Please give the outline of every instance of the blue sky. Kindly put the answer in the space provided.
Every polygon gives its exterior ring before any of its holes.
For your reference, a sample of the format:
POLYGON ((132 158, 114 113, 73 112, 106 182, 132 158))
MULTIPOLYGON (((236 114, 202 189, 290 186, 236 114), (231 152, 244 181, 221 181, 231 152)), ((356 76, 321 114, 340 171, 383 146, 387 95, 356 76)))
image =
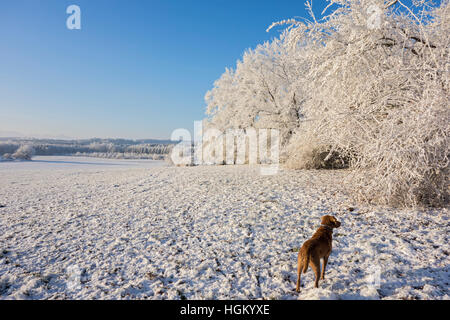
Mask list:
MULTIPOLYGON (((36 136, 85 138, 92 137, 155 138, 168 138, 175 128, 193 129, 193 120, 203 119, 205 110, 204 95, 227 67, 233 66, 244 50, 278 35, 278 30, 266 34, 266 29, 273 21, 305 15, 303 1, 209 0, 184 1, 180 0, 43 0, 3 0, 0 4, 0 135, 16 133, 36 136), (66 25, 66 9, 71 3, 81 7, 82 30, 67 30, 66 25)), ((316 7, 323 5, 321 0, 316 7)))

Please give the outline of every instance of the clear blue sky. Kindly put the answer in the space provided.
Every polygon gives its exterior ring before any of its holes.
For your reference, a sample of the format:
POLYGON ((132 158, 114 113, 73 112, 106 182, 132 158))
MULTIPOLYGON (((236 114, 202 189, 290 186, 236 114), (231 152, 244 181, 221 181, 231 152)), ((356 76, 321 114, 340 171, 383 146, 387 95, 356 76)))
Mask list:
MULTIPOLYGON (((278 35, 278 31, 264 32, 273 21, 306 15, 303 0, 288 1, 236 0, 56 0, 1 0, 0 8, 0 134, 18 132, 28 135, 77 137, 168 138, 175 128, 193 129, 193 120, 203 119, 205 110, 204 95, 227 67, 232 67, 246 49, 278 35), (66 8, 73 3, 81 7, 82 30, 67 30, 66 25, 66 8)), ((319 13, 325 1, 314 1, 314 5, 319 13)))
POLYGON ((70 0, 1 0, 0 8, 0 134, 16 132, 31 135, 79 137, 168 138, 175 128, 193 129, 193 121, 203 119, 205 110, 204 95, 227 67, 233 66, 244 50, 278 35, 277 30, 266 34, 265 29, 275 20, 304 15, 304 1, 212 0, 70 0), (66 25, 66 9, 71 3, 81 7, 81 30, 67 30, 66 25))

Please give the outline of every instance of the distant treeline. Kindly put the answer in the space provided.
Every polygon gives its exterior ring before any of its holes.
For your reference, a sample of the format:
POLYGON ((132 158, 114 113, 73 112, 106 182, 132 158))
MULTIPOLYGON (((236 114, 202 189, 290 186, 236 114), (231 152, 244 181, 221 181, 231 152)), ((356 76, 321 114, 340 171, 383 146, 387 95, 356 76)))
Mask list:
POLYGON ((103 139, 71 140, 30 139, 10 139, 0 138, 0 156, 7 154, 13 154, 23 145, 28 145, 33 147, 34 151, 34 155, 72 155, 95 156, 114 158, 156 158, 152 155, 166 155, 170 152, 175 142, 168 140, 149 140, 103 139))

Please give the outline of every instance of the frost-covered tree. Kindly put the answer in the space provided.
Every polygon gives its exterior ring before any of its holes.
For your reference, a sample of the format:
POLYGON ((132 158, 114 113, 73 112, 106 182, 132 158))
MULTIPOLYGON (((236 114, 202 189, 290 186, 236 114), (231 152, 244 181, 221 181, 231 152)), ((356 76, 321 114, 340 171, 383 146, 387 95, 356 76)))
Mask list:
POLYGON ((263 126, 282 130, 282 145, 286 143, 287 166, 294 168, 352 168, 351 183, 356 197, 371 202, 394 205, 442 205, 448 202, 450 95, 449 91, 450 43, 450 1, 445 0, 437 7, 429 1, 413 1, 411 8, 397 0, 384 1, 332 0, 319 18, 314 15, 310 1, 306 3, 312 17, 301 21, 289 20, 274 23, 269 29, 282 25, 288 26, 279 38, 247 52, 234 70, 228 69, 206 96, 208 123, 220 129, 234 127, 263 126))
POLYGON ((35 153, 33 146, 29 145, 23 145, 18 148, 18 150, 11 156, 15 159, 26 160, 31 160, 33 156, 35 153))
POLYGON ((336 160, 336 154, 340 156, 340 160, 355 169, 352 183, 358 196, 368 201, 397 205, 440 205, 448 201, 448 172, 450 103, 449 96, 449 56, 450 15, 449 2, 445 0, 439 8, 428 6, 428 2, 421 1, 415 8, 406 7, 401 1, 380 1, 369 2, 349 1, 330 1, 338 7, 320 21, 315 19, 309 23, 290 22, 295 26, 290 31, 297 35, 291 39, 308 39, 316 48, 310 58, 313 66, 305 76, 308 95, 302 111, 307 121, 301 125, 289 148, 288 166, 295 167, 321 166, 329 159, 336 160), (379 16, 374 20, 370 20, 374 7, 379 16))
POLYGON ((257 128, 267 128, 279 129, 282 134, 282 144, 288 141, 293 131, 298 125, 303 94, 301 86, 295 85, 304 70, 308 60, 299 58, 302 52, 288 45, 289 32, 283 32, 280 37, 248 50, 244 54, 242 60, 238 61, 235 69, 226 69, 225 73, 214 83, 214 88, 206 94, 208 120, 206 125, 222 131, 229 129, 239 129, 252 127, 257 128))

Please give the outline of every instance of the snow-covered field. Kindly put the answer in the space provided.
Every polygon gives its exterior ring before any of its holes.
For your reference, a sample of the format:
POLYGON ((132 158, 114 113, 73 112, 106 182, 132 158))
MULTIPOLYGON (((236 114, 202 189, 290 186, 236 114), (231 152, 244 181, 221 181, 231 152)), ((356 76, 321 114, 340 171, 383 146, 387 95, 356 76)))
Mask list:
POLYGON ((258 167, 230 166, 177 168, 153 161, 129 161, 59 157, 37 157, 33 162, 0 162, 0 299, 280 299, 349 299, 372 298, 397 299, 449 299, 449 210, 398 210, 359 206, 349 201, 341 192, 342 171, 298 171, 282 170, 274 176, 261 176, 258 167), (313 288, 313 274, 310 268, 302 278, 303 286, 301 294, 295 292, 297 248, 320 226, 320 216, 333 213, 343 224, 334 233, 333 251, 330 258, 325 281, 320 281, 320 289, 313 288))

